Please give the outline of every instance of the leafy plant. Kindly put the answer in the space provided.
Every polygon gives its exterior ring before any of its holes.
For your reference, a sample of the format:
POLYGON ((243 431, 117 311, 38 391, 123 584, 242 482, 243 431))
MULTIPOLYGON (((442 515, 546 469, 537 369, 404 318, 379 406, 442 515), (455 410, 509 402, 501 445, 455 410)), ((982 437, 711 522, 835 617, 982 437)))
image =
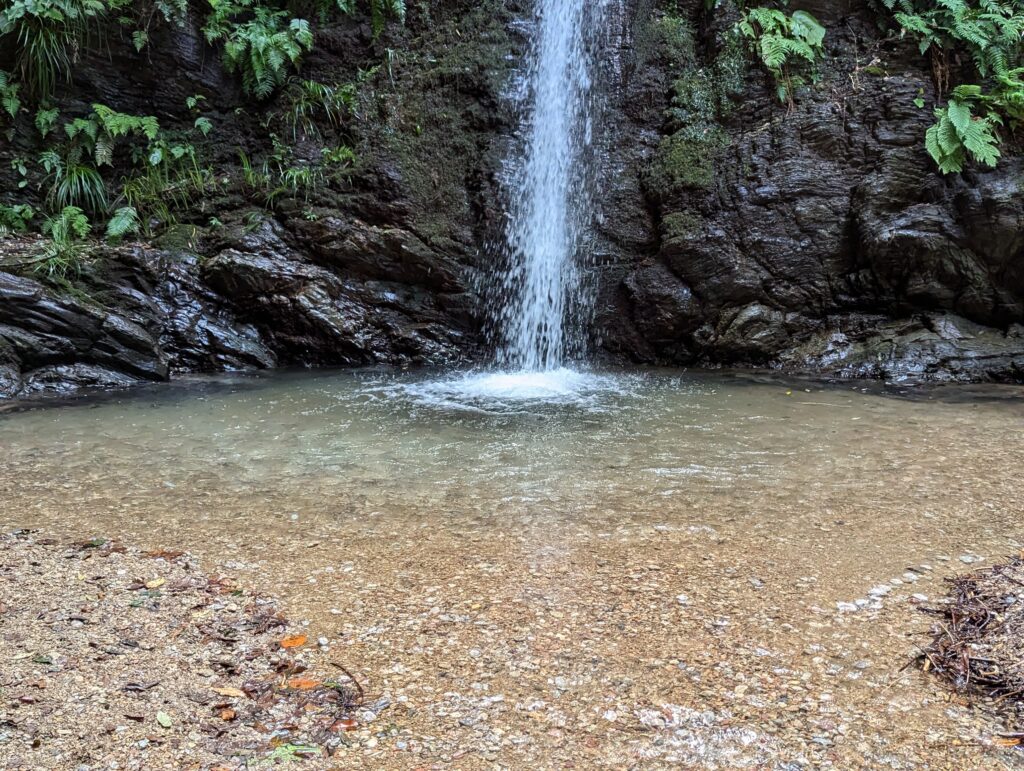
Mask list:
POLYGON ((792 104, 795 89, 809 82, 816 82, 818 78, 816 66, 823 53, 823 43, 827 30, 807 11, 798 10, 789 15, 778 9, 762 7, 746 9, 737 26, 739 33, 749 41, 750 47, 775 80, 780 101, 792 104))
POLYGON ((260 99, 266 99, 285 82, 287 64, 297 66, 303 53, 312 48, 313 36, 307 20, 290 17, 285 11, 275 10, 251 0, 209 0, 212 12, 202 30, 209 43, 224 41, 224 63, 228 71, 240 73, 244 92, 260 99))
POLYGON ((339 125, 343 114, 350 109, 355 100, 357 87, 355 83, 346 83, 339 86, 333 86, 315 81, 292 78, 289 83, 285 106, 282 113, 284 122, 295 141, 301 137, 321 137, 319 122, 334 126, 339 125))
POLYGON ((11 118, 15 118, 21 106, 21 102, 19 94, 20 88, 20 84, 14 81, 11 75, 4 71, 0 70, 0 105, 11 118))
POLYGON ((87 253, 86 246, 80 242, 88 236, 91 228, 88 219, 80 208, 73 206, 64 207, 58 215, 45 217, 41 231, 50 237, 43 245, 34 269, 36 273, 53 280, 66 281, 69 275, 80 273, 81 263, 87 253))
POLYGON ((997 112, 990 110, 983 115, 973 115, 972 105, 984 106, 984 99, 978 86, 965 86, 956 88, 947 105, 934 111, 938 122, 926 131, 926 149, 937 164, 942 173, 961 172, 967 155, 988 167, 994 167, 1001 154, 998 148, 999 138, 995 127, 1003 122, 997 112))
POLYGON ((70 146, 63 155, 52 149, 43 152, 39 157, 39 161, 46 173, 50 185, 46 198, 49 204, 62 208, 76 208, 83 207, 92 212, 104 212, 107 206, 106 189, 103 178, 89 160, 81 146, 70 146))
POLYGON ((140 222, 138 214, 136 210, 133 206, 125 206, 117 209, 107 224, 106 231, 106 238, 112 242, 116 243, 123 239, 126 235, 138 233, 140 228, 140 222))
POLYGON ((0 204, 0 237, 14 233, 25 233, 29 228, 29 224, 35 216, 35 210, 29 204, 18 204, 12 205, 0 204))
MULTIPOLYGON (((383 30, 389 17, 394 18, 404 23, 406 12, 406 0, 368 0, 368 6, 374 37, 378 36, 383 30)), ((336 10, 348 15, 354 15, 357 10, 357 0, 316 0, 317 11, 321 19, 328 17, 332 11, 336 10)))
POLYGON ((209 170, 200 166, 192 145, 171 145, 159 164, 147 164, 124 180, 122 194, 127 204, 137 212, 140 229, 148 233, 153 231, 155 225, 172 225, 176 220, 175 212, 187 209, 199 201, 206 190, 212 175, 209 170))
POLYGON ((41 136, 45 138, 49 133, 53 131, 59 118, 59 110, 56 108, 40 108, 36 113, 34 120, 35 125, 41 136))
POLYGON ((967 52, 980 83, 955 87, 948 103, 934 111, 937 121, 926 133, 926 148, 943 173, 961 172, 968 157, 991 168, 1000 156, 998 125, 1008 125, 1011 131, 1024 121, 1024 2, 993 0, 942 0, 935 2, 920 0, 879 0, 905 35, 917 39, 920 52, 931 57, 933 75, 939 94, 948 92, 953 68, 949 62, 962 51, 967 52))
POLYGON ((52 93, 59 78, 66 78, 91 27, 98 27, 99 20, 105 15, 107 8, 103 0, 8 0, 0 15, 0 45, 11 46, 22 81, 33 95, 42 99, 52 93))

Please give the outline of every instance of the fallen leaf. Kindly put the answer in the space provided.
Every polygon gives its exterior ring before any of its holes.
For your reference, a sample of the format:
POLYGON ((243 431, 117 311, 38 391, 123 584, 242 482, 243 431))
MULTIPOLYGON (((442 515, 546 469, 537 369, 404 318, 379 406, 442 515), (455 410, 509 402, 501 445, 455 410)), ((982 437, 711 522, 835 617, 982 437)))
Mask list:
POLYGON ((310 690, 321 684, 319 682, 308 678, 294 677, 287 681, 288 687, 298 690, 310 690))
POLYGON ((233 720, 236 716, 236 711, 230 708, 226 708, 220 711, 220 718, 225 721, 229 721, 233 720))
POLYGON ((359 726, 356 720, 352 718, 342 718, 337 720, 331 725, 330 729, 332 732, 354 730, 359 726))
POLYGON ((287 649, 299 647, 305 644, 307 640, 307 635, 303 634, 299 634, 286 637, 280 641, 280 647, 287 649))
POLYGON ((166 583, 165 578, 158 578, 146 582, 144 586, 148 589, 154 589, 158 588, 166 583))
POLYGON ((214 687, 212 690, 220 695, 224 696, 240 698, 245 696, 244 691, 233 687, 214 687))
POLYGON ((145 552, 145 557, 172 560, 184 555, 184 551, 162 549, 145 552))
POLYGON ((1013 747, 1021 745, 1021 739, 1014 737, 1000 737, 995 740, 995 744, 999 746, 1006 747, 1013 747))
POLYGON ((156 713, 156 720, 161 727, 166 728, 170 728, 172 724, 172 720, 170 716, 166 713, 161 711, 156 713))

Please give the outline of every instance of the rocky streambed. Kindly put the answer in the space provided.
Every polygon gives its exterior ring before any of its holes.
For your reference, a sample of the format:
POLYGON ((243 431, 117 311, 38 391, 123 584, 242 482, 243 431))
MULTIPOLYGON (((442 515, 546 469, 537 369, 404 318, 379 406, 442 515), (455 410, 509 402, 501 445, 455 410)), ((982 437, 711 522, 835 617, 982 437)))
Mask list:
MULTIPOLYGON (((308 757, 303 763, 375 768, 592 767, 1020 768, 1022 758, 996 705, 977 695, 957 693, 915 664, 933 637, 931 608, 949 593, 945 578, 987 567, 1020 549, 1020 393, 1016 387, 920 392, 908 399, 807 383, 673 373, 603 381, 603 388, 573 401, 458 406, 438 383, 381 374, 340 372, 172 386, 64 407, 6 414, 0 422, 2 527, 36 527, 58 540, 44 559, 26 545, 12 547, 3 603, 28 614, 18 580, 42 591, 52 563, 74 588, 36 620, 0 615, 0 634, 42 639, 53 664, 34 662, 15 639, 3 701, 10 720, 32 714, 9 702, 41 695, 31 682, 67 676, 51 650, 96 638, 116 648, 141 617, 183 632, 169 643, 198 658, 179 677, 198 689, 227 684, 248 694, 196 707, 200 727, 187 729, 157 688, 116 694, 143 723, 108 712, 103 724, 128 725, 125 758, 176 758, 203 724, 223 725, 213 705, 247 719, 249 670, 275 694, 288 696, 290 677, 339 682, 340 663, 362 687, 371 710, 352 707, 356 728, 323 737, 298 721, 287 741, 337 747, 332 761, 308 757), (231 675, 210 662, 247 644, 244 625, 235 644, 209 631, 244 623, 264 607, 252 592, 275 595, 284 616, 310 624, 270 629, 253 642, 263 653, 231 675), (156 558, 72 547, 99 537, 158 552, 156 558), (193 581, 202 576, 231 578, 224 591, 193 581), (306 634, 305 646, 281 650, 283 639, 306 634), (154 722, 156 710, 171 715, 171 729, 154 722), (191 557, 158 557, 167 548, 188 551, 191 557), (162 740, 142 756, 138 741, 162 740), (296 659, 307 672, 285 672, 296 659)), ((224 735, 226 752, 245 749, 255 761, 277 750, 255 724, 224 735)), ((4 758, 37 758, 29 733, 8 727, 4 758)), ((85 651, 120 689, 127 664, 102 649, 85 651)), ((149 683, 141 657, 129 682, 149 683)), ((93 704, 71 676, 67 694, 93 704)), ((317 702, 309 720, 327 717, 317 702)), ((36 716, 41 731, 59 727, 36 716)))

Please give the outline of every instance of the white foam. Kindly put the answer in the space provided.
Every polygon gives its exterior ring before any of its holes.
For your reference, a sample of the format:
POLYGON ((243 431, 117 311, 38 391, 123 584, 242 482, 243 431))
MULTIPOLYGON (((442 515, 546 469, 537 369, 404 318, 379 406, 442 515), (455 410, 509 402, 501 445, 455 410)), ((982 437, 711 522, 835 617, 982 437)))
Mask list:
POLYGON ((606 375, 566 368, 537 371, 490 371, 472 372, 439 380, 401 385, 402 390, 417 403, 437 407, 487 412, 516 410, 546 405, 574 405, 595 407, 603 396, 627 394, 635 377, 606 375))

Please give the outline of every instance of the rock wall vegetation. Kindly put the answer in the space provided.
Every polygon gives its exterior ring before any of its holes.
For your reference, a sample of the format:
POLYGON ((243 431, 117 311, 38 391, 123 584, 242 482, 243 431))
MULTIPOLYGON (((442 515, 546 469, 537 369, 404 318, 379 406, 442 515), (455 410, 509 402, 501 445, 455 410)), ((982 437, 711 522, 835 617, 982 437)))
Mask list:
POLYGON ((679 2, 635 16, 633 70, 624 80, 621 136, 640 140, 640 147, 621 142, 626 165, 639 170, 639 196, 620 185, 620 198, 634 201, 628 225, 611 216, 606 239, 627 248, 611 249, 598 324, 606 349, 643 361, 773 366, 840 376, 971 380, 1024 378, 1024 162, 1016 129, 1024 116, 1021 33, 1024 3, 809 1, 766 9, 725 2, 679 2), (649 216, 647 229, 637 229, 642 202, 649 216))
MULTIPOLYGON (((450 364, 486 357, 479 292, 494 261, 488 248, 503 227, 499 177, 517 117, 506 92, 525 45, 529 0, 317 0, 11 0, 0 14, 0 396, 164 379, 175 372, 289 365, 450 364)), ((955 19, 908 0, 738 4, 733 2, 624 0, 613 81, 609 82, 604 173, 591 263, 598 299, 593 327, 595 350, 609 359, 655 363, 770 366, 842 376, 1024 380, 1024 169, 1014 128, 1024 115, 1020 42, 1024 2, 965 2, 955 19)))

